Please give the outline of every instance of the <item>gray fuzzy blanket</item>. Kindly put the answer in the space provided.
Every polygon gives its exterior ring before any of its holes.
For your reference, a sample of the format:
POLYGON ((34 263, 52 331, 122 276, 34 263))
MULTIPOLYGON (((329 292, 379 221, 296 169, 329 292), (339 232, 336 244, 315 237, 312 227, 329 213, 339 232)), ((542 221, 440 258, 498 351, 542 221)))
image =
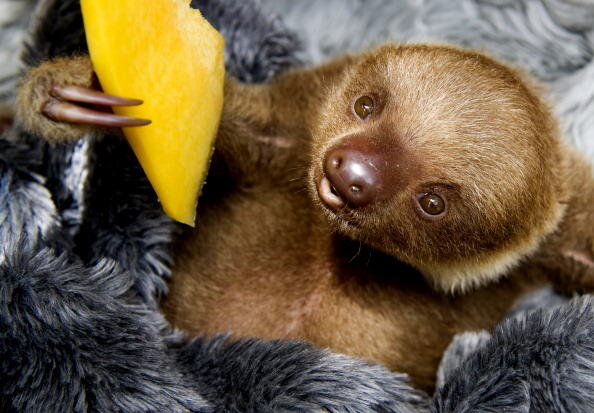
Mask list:
MULTIPOLYGON (((586 296, 552 306, 555 297, 542 292, 502 323, 493 333, 472 332, 456 337, 442 361, 436 394, 429 397, 410 388, 404 375, 299 342, 246 340, 224 345, 224 336, 187 342, 181 333, 173 331, 158 311, 158 301, 165 292, 171 261, 169 246, 177 227, 162 214, 150 187, 127 145, 115 137, 98 140, 91 136, 74 144, 48 148, 39 137, 26 134, 16 123, 0 140, 0 411, 50 412, 81 411, 267 412, 286 411, 349 412, 594 412, 594 300, 586 296)), ((531 0, 399 1, 327 0, 323 2, 299 1, 196 0, 192 1, 227 39, 226 59, 229 72, 245 81, 265 81, 301 59, 313 62, 345 50, 353 50, 387 38, 398 40, 439 39, 483 48, 528 68, 549 85, 571 140, 594 155, 594 145, 588 144, 589 122, 594 122, 594 82, 585 81, 594 69, 591 34, 594 24, 594 6, 576 1, 531 0), (303 50, 298 47, 297 37, 267 11, 275 9, 303 42, 303 50)), ((25 68, 48 58, 86 51, 77 0, 39 0, 23 56, 25 68)), ((22 32, 17 23, 29 20, 28 13, 13 0, 0 0, 0 10, 10 10, 14 18, 2 14, 0 38, 3 57, 15 52, 5 39, 18 39, 22 32)), ((14 88, 15 65, 6 60, 0 86, 8 103, 14 88)))

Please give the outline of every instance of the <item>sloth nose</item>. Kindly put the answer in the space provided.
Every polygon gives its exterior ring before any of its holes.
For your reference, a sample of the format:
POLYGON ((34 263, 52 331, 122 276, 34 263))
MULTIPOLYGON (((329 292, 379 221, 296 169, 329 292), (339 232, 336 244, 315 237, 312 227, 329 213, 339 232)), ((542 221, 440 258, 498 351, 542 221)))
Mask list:
POLYGON ((374 202, 383 196, 384 182, 382 169, 385 163, 381 154, 373 151, 367 151, 351 147, 340 147, 331 150, 327 153, 324 164, 324 172, 332 191, 321 190, 320 195, 323 201, 334 210, 342 202, 354 208, 366 206, 374 202))

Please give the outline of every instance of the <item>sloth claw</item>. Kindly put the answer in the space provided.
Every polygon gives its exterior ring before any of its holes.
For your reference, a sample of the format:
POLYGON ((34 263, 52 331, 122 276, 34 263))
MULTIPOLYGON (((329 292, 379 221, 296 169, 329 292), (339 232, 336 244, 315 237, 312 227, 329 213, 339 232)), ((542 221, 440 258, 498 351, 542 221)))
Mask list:
POLYGON ((150 120, 136 118, 116 115, 111 112, 111 106, 137 106, 142 104, 143 100, 120 97, 107 94, 99 90, 78 86, 55 86, 50 93, 51 98, 46 102, 42 108, 42 113, 50 119, 58 122, 79 123, 98 126, 117 127, 127 127, 142 126, 150 124, 150 120), (85 107, 84 104, 97 106, 93 109, 85 107))
POLYGON ((60 87, 54 87, 51 92, 52 96, 61 100, 106 106, 136 106, 140 105, 144 102, 138 99, 126 98, 107 94, 101 91, 78 86, 64 86, 60 87))
POLYGON ((111 113, 90 109, 68 102, 52 99, 43 106, 42 111, 45 116, 55 121, 62 122, 77 123, 81 123, 99 126, 116 127, 125 127, 142 126, 150 124, 150 120, 121 116, 115 115, 111 113))

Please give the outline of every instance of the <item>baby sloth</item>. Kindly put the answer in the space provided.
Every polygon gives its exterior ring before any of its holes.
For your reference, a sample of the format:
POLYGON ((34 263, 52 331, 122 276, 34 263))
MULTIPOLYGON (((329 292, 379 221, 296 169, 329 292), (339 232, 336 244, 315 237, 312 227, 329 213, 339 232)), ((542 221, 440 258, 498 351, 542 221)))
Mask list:
MULTIPOLYGON (((163 310, 173 325, 196 336, 232 331, 235 337, 298 338, 332 350, 382 363, 393 370, 408 373, 416 386, 430 391, 440 357, 453 335, 463 331, 492 328, 522 295, 550 281, 569 291, 593 289, 594 182, 590 165, 561 141, 555 120, 536 88, 519 73, 482 54, 446 46, 428 45, 388 45, 361 55, 345 57, 315 68, 287 72, 268 85, 245 85, 226 79, 225 105, 208 182, 200 201, 197 230, 188 230, 175 245, 176 266, 163 310)), ((143 120, 124 118, 83 107, 80 102, 106 106, 139 104, 133 100, 109 96, 91 89, 93 68, 86 57, 47 62, 27 74, 20 94, 16 122, 51 140, 77 138, 91 125, 128 126, 143 124, 143 120)))

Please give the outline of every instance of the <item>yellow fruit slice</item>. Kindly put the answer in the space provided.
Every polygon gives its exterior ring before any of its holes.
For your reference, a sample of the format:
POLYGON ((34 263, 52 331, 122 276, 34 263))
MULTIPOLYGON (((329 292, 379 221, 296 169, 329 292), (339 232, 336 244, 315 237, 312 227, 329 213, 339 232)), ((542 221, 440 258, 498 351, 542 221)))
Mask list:
POLYGON ((198 12, 189 7, 190 0, 81 0, 87 40, 93 65, 105 92, 114 95, 142 99, 146 103, 137 107, 114 108, 114 112, 120 115, 150 119, 153 123, 148 126, 124 129, 124 133, 157 194, 165 212, 173 219, 194 226, 197 199, 207 171, 223 105, 224 64, 223 55, 224 42, 221 36, 198 12))

